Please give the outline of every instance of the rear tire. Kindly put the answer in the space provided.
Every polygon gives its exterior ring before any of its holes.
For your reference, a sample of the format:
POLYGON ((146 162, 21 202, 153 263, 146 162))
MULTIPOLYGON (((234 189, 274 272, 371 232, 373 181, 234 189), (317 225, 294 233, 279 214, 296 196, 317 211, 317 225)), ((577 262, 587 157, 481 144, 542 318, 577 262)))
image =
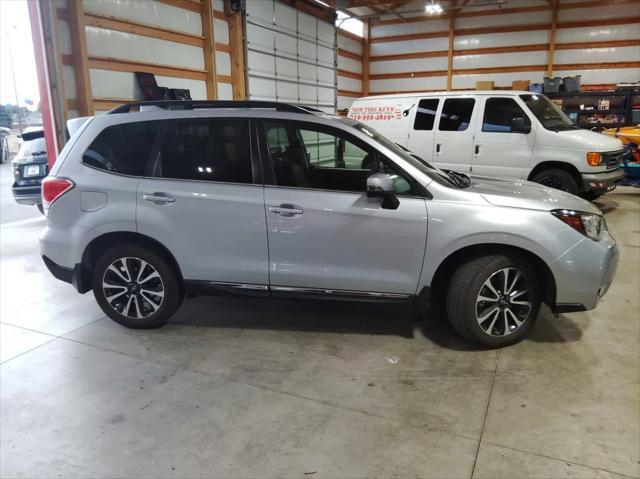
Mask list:
POLYGON ((106 251, 97 261, 93 271, 92 284, 94 295, 103 312, 117 323, 130 328, 142 329, 162 327, 181 304, 183 296, 179 276, 167 261, 155 253, 137 245, 129 244, 114 247, 106 251))
POLYGON ((590 190, 592 191, 588 191, 581 193, 581 197, 589 201, 593 201, 602 196, 605 192, 601 191, 596 191, 590 190))
POLYGON ((519 342, 529 331, 539 312, 541 301, 540 284, 535 270, 527 260, 517 255, 491 255, 470 260, 459 267, 453 274, 447 293, 446 312, 454 329, 469 341, 486 348, 495 348, 507 346, 519 342))
POLYGON ((531 181, 553 188, 561 190, 576 195, 579 193, 579 187, 577 182, 573 176, 567 171, 557 168, 553 168, 544 170, 537 173, 532 177, 531 181))

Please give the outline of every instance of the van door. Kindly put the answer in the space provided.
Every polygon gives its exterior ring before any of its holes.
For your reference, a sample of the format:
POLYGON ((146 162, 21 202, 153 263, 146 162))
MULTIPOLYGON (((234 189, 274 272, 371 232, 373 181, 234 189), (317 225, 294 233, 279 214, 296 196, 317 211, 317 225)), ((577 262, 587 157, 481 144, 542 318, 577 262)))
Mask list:
POLYGON ((513 97, 487 97, 482 100, 482 121, 477 121, 472 166, 474 175, 478 175, 526 179, 529 173, 529 165, 534 145, 535 131, 530 118, 513 97))
POLYGON ((435 133, 434 128, 440 102, 439 98, 424 98, 419 100, 413 120, 409 125, 409 139, 407 147, 414 153, 425 160, 429 162, 433 161, 434 149, 434 139, 435 133))
POLYGON ((461 96, 457 97, 445 98, 439 114, 438 123, 435 133, 435 145, 433 162, 438 167, 467 173, 471 171, 472 155, 474 136, 474 130, 472 126, 477 120, 476 98, 472 97, 461 96))

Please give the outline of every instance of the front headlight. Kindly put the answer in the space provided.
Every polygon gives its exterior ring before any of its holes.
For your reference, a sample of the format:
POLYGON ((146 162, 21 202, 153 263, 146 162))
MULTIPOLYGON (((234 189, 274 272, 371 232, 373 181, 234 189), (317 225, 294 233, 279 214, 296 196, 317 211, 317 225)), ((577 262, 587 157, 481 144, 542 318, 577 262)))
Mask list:
POLYGON ((605 224, 602 216, 595 214, 569 210, 552 210, 552 214, 577 231, 595 241, 600 240, 605 227, 605 224))

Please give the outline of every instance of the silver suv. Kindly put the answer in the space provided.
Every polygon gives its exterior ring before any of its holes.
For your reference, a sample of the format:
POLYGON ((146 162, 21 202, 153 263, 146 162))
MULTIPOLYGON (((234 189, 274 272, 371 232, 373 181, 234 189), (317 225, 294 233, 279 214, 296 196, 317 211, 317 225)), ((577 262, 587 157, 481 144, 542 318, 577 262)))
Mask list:
POLYGON ((593 309, 612 283, 619 253, 600 210, 576 196, 525 181, 474 177, 437 169, 360 123, 285 103, 253 102, 162 102, 129 104, 84 122, 65 147, 43 185, 43 201, 48 221, 40 243, 44 261, 54 277, 72 283, 81 294, 91 290, 105 313, 119 324, 136 328, 161 327, 178 308, 186 295, 227 293, 244 295, 415 302, 421 307, 440 302, 454 328, 466 338, 489 348, 512 344, 528 334, 543 301, 556 313, 593 309))

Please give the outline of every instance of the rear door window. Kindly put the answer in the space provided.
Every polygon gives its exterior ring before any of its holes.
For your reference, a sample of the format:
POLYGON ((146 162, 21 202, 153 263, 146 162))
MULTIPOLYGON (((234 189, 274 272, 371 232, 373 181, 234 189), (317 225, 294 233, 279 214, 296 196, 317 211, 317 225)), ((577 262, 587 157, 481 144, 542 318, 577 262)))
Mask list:
POLYGON ((144 176, 146 171, 152 147, 154 143, 158 129, 159 121, 137 122, 120 124, 107 127, 97 136, 83 155, 83 163, 102 170, 134 176, 144 176))
POLYGON ((438 129, 441 131, 464 131, 468 129, 475 104, 475 99, 471 98, 447 98, 444 102, 440 118, 438 129))
POLYGON ((239 183, 253 183, 250 138, 250 126, 248 120, 220 119, 201 118, 169 121, 158 155, 154 162, 153 171, 155 176, 164 178, 209 181, 239 183))
POLYGON ((414 122, 414 130, 429 131, 433 129, 439 102, 439 99, 424 99, 419 102, 416 112, 416 116, 414 122))

